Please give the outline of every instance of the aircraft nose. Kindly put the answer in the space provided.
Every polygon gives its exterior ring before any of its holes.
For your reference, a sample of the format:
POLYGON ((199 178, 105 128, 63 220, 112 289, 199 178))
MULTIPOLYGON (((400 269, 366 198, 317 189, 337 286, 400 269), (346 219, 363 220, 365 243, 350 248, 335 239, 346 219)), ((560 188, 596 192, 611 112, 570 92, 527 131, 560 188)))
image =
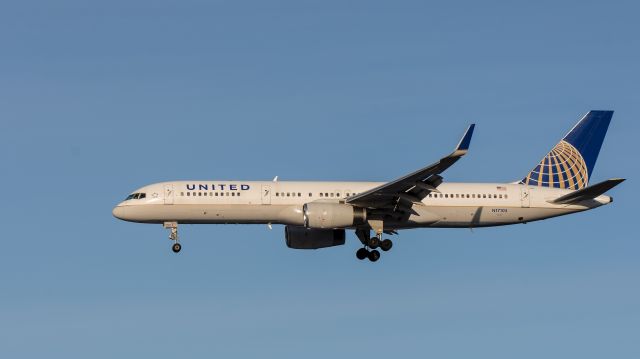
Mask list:
POLYGON ((112 212, 112 213, 114 217, 123 220, 125 220, 126 212, 126 207, 121 205, 119 205, 115 207, 114 208, 112 212))

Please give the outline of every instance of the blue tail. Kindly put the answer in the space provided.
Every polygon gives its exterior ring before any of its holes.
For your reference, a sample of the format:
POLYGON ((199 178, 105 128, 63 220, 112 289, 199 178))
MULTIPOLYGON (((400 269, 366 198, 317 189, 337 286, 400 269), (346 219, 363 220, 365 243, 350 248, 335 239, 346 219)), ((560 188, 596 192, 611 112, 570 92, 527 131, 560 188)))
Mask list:
POLYGON ((589 111, 571 130, 540 162, 520 183, 527 184, 532 186, 574 189, 580 189, 587 186, 614 111, 589 111))

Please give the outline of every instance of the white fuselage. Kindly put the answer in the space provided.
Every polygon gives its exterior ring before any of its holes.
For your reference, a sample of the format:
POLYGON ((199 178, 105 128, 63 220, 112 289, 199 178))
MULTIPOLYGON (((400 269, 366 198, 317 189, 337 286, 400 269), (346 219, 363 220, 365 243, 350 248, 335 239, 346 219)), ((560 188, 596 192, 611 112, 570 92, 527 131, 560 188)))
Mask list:
MULTIPOLYGON (((134 191, 145 194, 144 198, 124 200, 112 211, 115 217, 128 221, 146 223, 161 223, 172 221, 188 224, 280 224, 300 226, 304 225, 303 204, 313 202, 323 202, 340 203, 349 197, 381 185, 379 182, 292 182, 286 181, 274 182, 242 181, 178 181, 153 184, 134 191)), ((478 227, 503 225, 528 222, 591 209, 611 202, 611 197, 602 195, 592 200, 570 205, 549 203, 554 199, 571 192, 570 190, 512 184, 470 183, 442 183, 437 189, 440 193, 433 193, 412 207, 413 212, 407 221, 384 224, 385 229, 396 229, 426 227, 478 227)))

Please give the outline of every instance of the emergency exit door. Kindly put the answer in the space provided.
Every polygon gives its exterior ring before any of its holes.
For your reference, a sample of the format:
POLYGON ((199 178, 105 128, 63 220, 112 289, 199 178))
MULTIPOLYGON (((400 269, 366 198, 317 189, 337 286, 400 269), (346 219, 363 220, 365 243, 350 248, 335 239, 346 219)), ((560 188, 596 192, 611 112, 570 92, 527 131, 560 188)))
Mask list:
POLYGON ((165 184, 164 187, 164 204, 174 204, 174 188, 173 184, 165 184))
POLYGON ((271 189, 269 185, 262 185, 262 204, 271 204, 271 189))
POLYGON ((530 206, 530 188, 526 185, 522 185, 520 186, 521 190, 521 207, 525 208, 529 208, 530 206))

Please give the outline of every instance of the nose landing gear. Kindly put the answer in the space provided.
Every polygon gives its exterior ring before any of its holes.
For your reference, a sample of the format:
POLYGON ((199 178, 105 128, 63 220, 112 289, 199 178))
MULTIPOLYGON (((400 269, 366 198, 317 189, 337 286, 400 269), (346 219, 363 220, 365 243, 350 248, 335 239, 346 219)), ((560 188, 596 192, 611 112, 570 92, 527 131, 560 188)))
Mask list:
POLYGON ((167 229, 170 229, 170 232, 169 239, 175 242, 172 246, 172 251, 175 253, 179 253, 181 250, 181 244, 177 241, 179 240, 178 233, 178 223, 176 222, 164 222, 163 226, 167 229))

